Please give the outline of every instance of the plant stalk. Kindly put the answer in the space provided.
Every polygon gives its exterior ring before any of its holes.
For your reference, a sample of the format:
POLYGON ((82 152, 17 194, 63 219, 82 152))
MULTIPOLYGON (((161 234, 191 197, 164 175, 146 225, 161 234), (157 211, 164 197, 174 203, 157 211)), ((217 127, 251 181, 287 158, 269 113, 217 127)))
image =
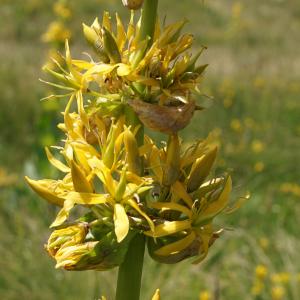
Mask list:
POLYGON ((130 244, 124 261, 119 268, 118 279, 117 283, 116 300, 140 300, 140 293, 143 265, 145 246, 145 236, 139 233, 132 239, 130 244))
MULTIPOLYGON (((116 297, 115 300, 140 300, 140 291, 144 258, 145 246, 145 236, 138 232, 129 245, 127 253, 123 262, 119 268, 116 293, 116 297)), ((150 38, 148 46, 149 48, 152 43, 155 28, 157 13, 158 0, 145 0, 143 5, 141 27, 139 39, 141 41, 145 40, 148 36, 150 38)), ((137 116, 129 106, 125 111, 127 125, 131 125, 134 127, 139 124, 140 128, 136 136, 137 142, 140 147, 144 142, 144 128, 137 116)))

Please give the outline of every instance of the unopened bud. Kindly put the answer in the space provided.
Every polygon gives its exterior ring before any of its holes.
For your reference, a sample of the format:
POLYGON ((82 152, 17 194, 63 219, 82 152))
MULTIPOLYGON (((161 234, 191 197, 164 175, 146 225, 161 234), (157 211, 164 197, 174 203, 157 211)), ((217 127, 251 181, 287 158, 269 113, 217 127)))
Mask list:
POLYGON ((114 162, 115 144, 115 143, 117 136, 117 127, 116 125, 112 125, 110 129, 110 131, 108 135, 107 145, 105 148, 103 156, 103 161, 106 167, 111 168, 114 162))
POLYGON ((60 248, 57 252, 55 256, 56 262, 57 260, 56 268, 63 268, 66 270, 98 270, 102 271, 110 269, 119 266, 123 261, 128 249, 129 244, 131 240, 135 233, 130 232, 122 242, 118 243, 115 235, 113 232, 109 232, 100 239, 100 241, 91 241, 75 245, 68 246, 60 248))
POLYGON ((140 160, 138 145, 134 135, 133 134, 130 129, 126 129, 124 133, 124 142, 126 151, 128 167, 128 171, 129 171, 138 175, 140 174, 141 170, 141 158, 140 160))
POLYGON ((217 148, 213 148, 213 149, 203 156, 197 159, 194 163, 191 170, 187 183, 188 191, 192 192, 198 189, 205 179, 209 174, 217 155, 217 148))
POLYGON ((47 244, 46 247, 47 250, 52 257, 54 257, 59 249, 63 247, 76 245, 83 242, 86 236, 88 230, 87 225, 86 223, 81 223, 74 225, 64 228, 55 230, 50 236, 47 244))
POLYGON ((203 224, 205 224, 211 220, 222 211, 227 207, 232 187, 232 181, 230 176, 228 176, 224 181, 223 186, 219 187, 217 190, 213 192, 208 196, 205 199, 207 202, 204 209, 201 210, 197 218, 194 223, 195 225, 200 226, 203 224))
POLYGON ((71 163, 71 172, 72 180, 75 191, 83 193, 93 193, 93 188, 91 184, 88 180, 86 176, 80 167, 72 160, 71 163))
POLYGON ((96 32, 95 29, 84 24, 83 25, 83 32, 85 37, 87 41, 92 47, 101 60, 102 62, 107 63, 109 62, 109 58, 104 49, 103 44, 100 37, 96 32))
POLYGON ((109 30, 104 27, 103 27, 101 31, 103 40, 103 46, 105 51, 112 63, 120 63, 121 61, 121 56, 116 42, 114 38, 110 32, 109 31, 109 30))
POLYGON ((136 10, 140 8, 141 8, 142 4, 143 4, 144 0, 122 0, 123 5, 128 8, 131 9, 136 10))
POLYGON ((163 179, 163 183, 165 186, 169 186, 173 184, 178 178, 180 170, 180 144, 179 139, 177 134, 174 134, 169 137, 168 145, 167 146, 166 161, 166 165, 164 169, 163 179))
POLYGON ((115 200, 118 202, 120 202, 125 192, 126 188, 127 181, 126 178, 126 168, 123 168, 118 185, 117 186, 115 194, 115 200))

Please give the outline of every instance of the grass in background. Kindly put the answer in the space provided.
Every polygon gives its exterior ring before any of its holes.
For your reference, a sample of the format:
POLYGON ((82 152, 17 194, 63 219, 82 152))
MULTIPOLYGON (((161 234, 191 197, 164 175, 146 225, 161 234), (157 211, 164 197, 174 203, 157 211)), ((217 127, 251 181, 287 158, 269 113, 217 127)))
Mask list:
MULTIPOLYGON (((203 93, 215 98, 213 102, 204 97, 198 100, 213 104, 207 111, 201 112, 183 133, 191 140, 196 137, 204 138, 211 130, 213 140, 220 144, 220 156, 217 169, 232 169, 235 186, 235 197, 242 195, 247 188, 253 197, 235 214, 224 217, 221 222, 228 225, 228 231, 216 243, 207 260, 198 266, 192 266, 187 262, 172 266, 158 265, 148 259, 144 275, 142 299, 149 299, 157 287, 162 288, 162 300, 192 300, 200 296, 211 295, 211 299, 287 299, 296 300, 300 298, 300 243, 298 239, 300 184, 299 154, 300 144, 300 81, 298 28, 300 24, 300 9, 296 2, 291 0, 245 1, 204 1, 200 0, 176 1, 176 5, 169 0, 160 0, 161 15, 167 10, 169 22, 185 16, 191 21, 187 30, 193 31, 200 44, 210 46, 201 61, 210 63, 203 85, 203 93)), ((37 177, 58 176, 48 167, 42 147, 56 142, 61 136, 55 125, 61 117, 54 102, 49 104, 38 102, 48 91, 37 80, 41 75, 40 68, 44 61, 47 49, 40 41, 40 37, 53 17, 51 12, 52 0, 7 1, 2 0, 0 6, 0 38, 6 42, 0 44, 0 85, 2 93, 0 99, 0 257, 0 298, 9 300, 21 299, 97 299, 102 293, 112 298, 116 272, 69 272, 54 270, 54 263, 42 249, 49 233, 48 227, 55 212, 45 203, 31 194, 23 182, 24 173, 37 177)), ((121 11, 123 16, 128 12, 120 6, 121 1, 72 1, 73 20, 71 25, 74 37, 73 47, 77 56, 86 48, 81 33, 81 22, 91 23, 94 17, 101 14, 103 8, 121 11)))

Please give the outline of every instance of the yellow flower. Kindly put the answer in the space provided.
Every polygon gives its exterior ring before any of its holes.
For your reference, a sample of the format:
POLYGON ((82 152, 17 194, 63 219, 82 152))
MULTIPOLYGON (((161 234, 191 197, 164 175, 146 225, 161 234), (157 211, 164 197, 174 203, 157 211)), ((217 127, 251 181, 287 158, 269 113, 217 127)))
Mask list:
POLYGON ((212 296, 210 292, 208 291, 203 291, 201 292, 200 292, 199 296, 199 300, 211 300, 212 298, 212 296))
POLYGON ((240 18, 240 17, 243 7, 242 3, 238 2, 235 2, 232 7, 232 14, 233 18, 237 18, 236 19, 240 18))
POLYGON ((260 153, 264 150, 265 146, 264 143, 259 140, 254 140, 251 144, 252 151, 255 153, 260 153))
POLYGON ((258 265, 255 270, 255 274, 258 279, 262 280, 266 278, 268 271, 266 267, 267 266, 262 265, 258 265))
POLYGON ((50 255, 54 257, 59 249, 63 246, 64 247, 73 246, 82 243, 84 240, 88 231, 87 224, 83 223, 78 223, 80 224, 73 225, 62 229, 58 229, 56 230, 50 235, 46 248, 50 255))
MULTIPOLYGON (((65 89, 73 88, 74 83, 64 77, 70 77, 69 71, 74 76, 78 86, 83 83, 92 86, 93 82, 99 85, 101 92, 89 90, 93 96, 111 99, 111 94, 119 95, 119 101, 125 92, 126 97, 132 99, 144 96, 160 106, 169 106, 173 103, 183 105, 192 101, 191 92, 198 93, 197 85, 207 65, 196 66, 196 62, 204 48, 193 57, 185 52, 192 46, 193 37, 187 33, 177 37, 186 21, 174 23, 161 30, 157 22, 152 46, 148 47, 149 40, 139 41, 140 23, 134 24, 133 13, 126 31, 120 17, 116 15, 117 30, 113 33, 110 15, 106 11, 103 16, 102 25, 97 18, 91 26, 83 25, 84 35, 96 54, 99 60, 87 61, 73 60, 66 55, 66 60, 69 72, 63 70, 63 76, 51 73, 63 83, 65 89), (76 70, 77 76, 74 75, 76 70)), ((54 23, 49 33, 45 35, 45 40, 53 40, 56 35, 60 36, 61 27, 54 23)))
POLYGON ((255 164, 253 167, 254 171, 258 173, 262 172, 264 170, 265 166, 263 162, 260 161, 256 163, 255 164))
POLYGON ((258 89, 262 89, 265 85, 266 84, 266 80, 262 77, 259 76, 255 78, 253 82, 254 87, 258 89))
POLYGON ((225 97, 227 98, 224 98, 223 103, 225 108, 228 108, 232 106, 233 104, 233 99, 229 97, 225 97))
POLYGON ((273 274, 271 277, 272 282, 275 283, 281 283, 285 284, 289 282, 290 280, 291 275, 287 272, 281 272, 279 273, 273 274))
MULTIPOLYGON (((216 156, 216 148, 210 148, 205 142, 197 144, 189 149, 181 156, 176 155, 176 159, 179 163, 179 170, 185 178, 182 183, 178 172, 177 178, 171 182, 169 187, 165 186, 165 198, 163 198, 164 192, 158 197, 160 201, 148 203, 150 207, 158 210, 162 213, 172 212, 173 211, 182 214, 180 220, 174 220, 165 221, 155 227, 153 232, 147 231, 145 234, 154 238, 159 238, 171 236, 178 237, 176 240, 159 244, 153 245, 151 253, 152 257, 160 261, 177 262, 189 256, 198 256, 197 262, 203 260, 207 254, 209 247, 219 235, 219 232, 213 232, 212 223, 213 218, 225 209, 228 205, 229 195, 231 191, 231 180, 230 176, 224 176, 224 178, 215 178, 205 182, 206 177, 208 176, 216 156), (185 172, 185 168, 189 169, 189 173, 185 172)), ((163 181, 168 152, 173 149, 173 145, 169 150, 170 143, 165 151, 159 151, 154 144, 148 156, 150 167, 158 181, 162 184, 163 181)), ((180 153, 180 148, 174 151, 180 153)), ((179 148, 179 143, 175 147, 179 148)))
POLYGON ((60 17, 64 19, 68 19, 70 18, 72 14, 70 9, 66 4, 59 1, 53 5, 53 9, 55 13, 58 17, 60 17))
POLYGON ((42 40, 47 43, 58 42, 59 42, 63 43, 65 40, 70 38, 71 37, 71 33, 70 30, 67 29, 64 24, 58 21, 53 21, 55 22, 50 23, 46 33, 42 35, 42 40))
POLYGON ((291 183, 288 182, 281 184, 280 189, 281 192, 285 193, 289 193, 298 197, 300 197, 300 185, 299 185, 295 183, 291 183))
POLYGON ((6 169, 0 167, 0 187, 3 187, 12 185, 16 183, 18 178, 16 174, 9 174, 6 169))
POLYGON ((264 238, 261 238, 259 239, 259 243, 263 250, 264 248, 264 250, 267 249, 269 247, 270 243, 269 239, 262 237, 264 238))
POLYGON ((239 119, 233 119, 230 124, 230 126, 233 130, 237 132, 241 132, 242 130, 242 125, 239 119))
POLYGON ((251 290, 252 295, 257 296, 261 294, 263 292, 264 288, 264 284, 263 282, 259 280, 255 280, 255 282, 251 290))
POLYGON ((273 286, 271 292, 272 300, 282 300, 285 294, 285 291, 283 287, 279 286, 273 286))

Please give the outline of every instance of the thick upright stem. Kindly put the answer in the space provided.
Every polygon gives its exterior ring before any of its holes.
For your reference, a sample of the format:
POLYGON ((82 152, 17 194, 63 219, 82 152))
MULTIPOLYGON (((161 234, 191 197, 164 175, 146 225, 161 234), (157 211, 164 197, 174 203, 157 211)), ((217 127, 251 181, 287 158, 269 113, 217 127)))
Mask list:
POLYGON ((150 46, 152 43, 152 41, 154 33, 157 15, 158 0, 145 0, 144 3, 142 13, 141 25, 140 38, 139 36, 140 42, 144 40, 148 37, 150 37, 150 46))
POLYGON ((116 300, 139 300, 140 298, 141 277, 142 277, 143 264, 145 247, 145 237, 141 234, 137 234, 130 243, 128 251, 124 261, 119 268, 116 297, 116 300))
MULTIPOLYGON (((130 244, 125 258, 119 269, 116 294, 115 300, 140 300, 140 291, 144 257, 145 245, 145 236, 139 232, 133 239, 130 244)), ((149 36, 150 40, 148 47, 152 44, 153 37, 157 15, 158 0, 145 0, 144 3, 142 13, 141 29, 139 39, 141 42, 149 36)), ((136 137, 139 146, 143 145, 144 141, 144 129, 138 118, 132 109, 129 106, 125 111, 127 125, 131 125, 134 127, 138 124, 140 127, 136 137)), ((143 174, 143 169, 141 173, 143 174)))

